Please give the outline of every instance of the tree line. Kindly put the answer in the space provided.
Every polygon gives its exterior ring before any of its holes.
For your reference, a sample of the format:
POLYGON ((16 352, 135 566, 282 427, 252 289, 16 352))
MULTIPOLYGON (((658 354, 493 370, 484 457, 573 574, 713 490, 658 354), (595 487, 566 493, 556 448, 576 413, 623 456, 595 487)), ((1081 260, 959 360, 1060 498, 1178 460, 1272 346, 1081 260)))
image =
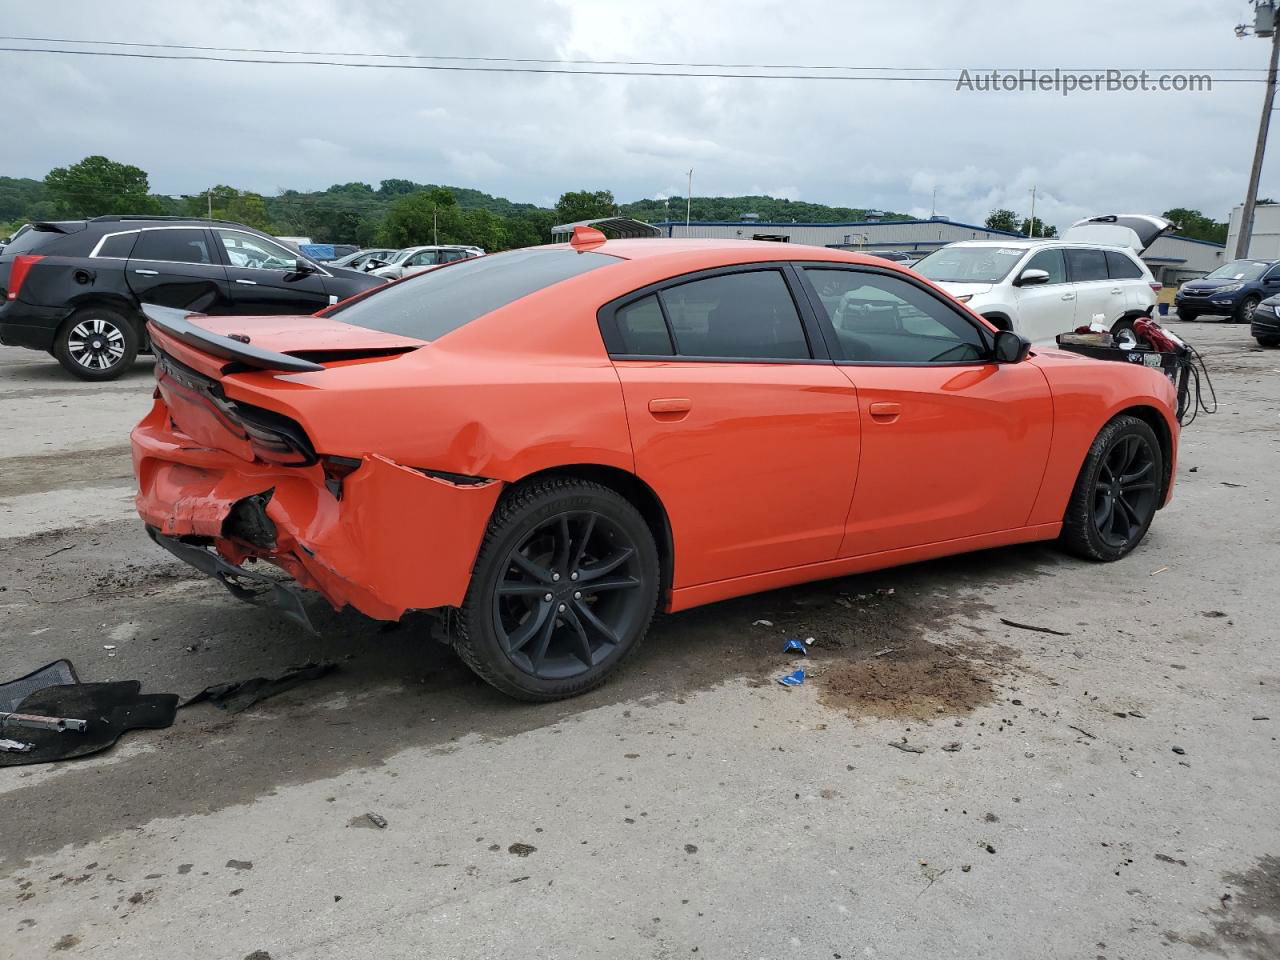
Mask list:
MULTIPOLYGON (((1186 237, 1225 245, 1228 233, 1228 223, 1216 221, 1197 210, 1185 208, 1173 208, 1164 212, 1161 216, 1173 223, 1176 234, 1186 237)), ((1056 226, 1047 226, 1037 217, 1033 221, 1020 216, 1013 210, 999 208, 991 211, 984 224, 988 229, 1009 231, 1028 236, 1051 238, 1058 236, 1056 226)), ((1261 199, 1258 204, 1273 203, 1268 199, 1261 199)))
MULTIPOLYGON (((338 183, 322 191, 282 190, 278 195, 266 195, 220 183, 195 194, 176 197, 153 193, 144 169, 93 155, 67 167, 54 168, 42 179, 0 177, 0 238, 25 223, 42 220, 75 219, 110 214, 142 214, 216 218, 240 222, 276 236, 307 236, 316 241, 399 247, 427 243, 466 243, 494 251, 549 242, 555 224, 609 216, 627 216, 651 222, 685 219, 685 197, 619 204, 610 190, 582 190, 563 193, 553 208, 515 202, 470 188, 386 178, 376 186, 361 182, 338 183)), ((695 220, 736 220, 751 212, 763 221, 842 222, 865 219, 873 210, 839 207, 763 196, 692 198, 688 213, 695 220)), ((880 212, 887 219, 903 215, 880 212)))

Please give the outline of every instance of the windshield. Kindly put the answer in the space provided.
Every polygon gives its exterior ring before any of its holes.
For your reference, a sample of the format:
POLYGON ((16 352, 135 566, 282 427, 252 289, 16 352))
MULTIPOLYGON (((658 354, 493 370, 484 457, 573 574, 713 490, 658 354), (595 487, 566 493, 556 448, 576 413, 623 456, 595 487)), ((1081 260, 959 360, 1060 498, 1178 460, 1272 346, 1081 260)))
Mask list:
POLYGON ((547 287, 589 271, 620 262, 619 258, 601 253, 535 248, 457 261, 388 286, 323 314, 365 328, 431 341, 440 337, 475 319, 547 287))
POLYGON ((996 283, 1004 279, 1027 252, 1025 248, 1011 247, 979 246, 971 247, 951 246, 935 251, 916 263, 913 269, 929 279, 938 282, 996 283))
POLYGON ((1206 279, 1219 280, 1223 279, 1249 281, 1259 279, 1266 270, 1271 266, 1271 262, 1261 261, 1237 260, 1223 265, 1206 275, 1206 279))

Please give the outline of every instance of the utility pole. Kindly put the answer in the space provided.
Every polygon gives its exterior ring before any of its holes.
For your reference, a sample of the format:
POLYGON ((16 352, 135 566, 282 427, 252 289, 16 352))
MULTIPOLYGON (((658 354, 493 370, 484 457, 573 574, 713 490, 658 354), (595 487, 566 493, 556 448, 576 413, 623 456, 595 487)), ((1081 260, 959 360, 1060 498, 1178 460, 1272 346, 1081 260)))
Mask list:
POLYGON ((1030 191, 1031 195, 1031 213, 1028 224, 1028 237, 1034 237, 1035 214, 1036 186, 1034 184, 1030 191))
POLYGON ((212 186, 207 190, 208 212, 208 219, 212 221, 212 186))
POLYGON ((692 180, 692 167, 688 173, 688 187, 686 213, 686 236, 688 236, 690 223, 692 180))
POLYGON ((433 244, 438 246, 438 229, 437 210, 433 205, 433 244))
MULTIPOLYGON (((1276 13, 1274 3, 1269 1, 1255 3, 1256 18, 1253 33, 1261 37, 1269 37, 1272 41, 1266 88, 1248 188, 1241 215, 1234 254, 1235 259, 1247 258, 1253 228, 1255 209, 1271 116, 1275 98, 1277 82, 1277 68, 1280 61, 1280 32, 1276 32, 1276 13)), ((1248 27, 1238 26, 1236 30, 1237 36, 1246 36, 1248 27)))
POLYGON ((930 220, 936 215, 936 203, 937 187, 935 186, 932 191, 931 210, 930 220))

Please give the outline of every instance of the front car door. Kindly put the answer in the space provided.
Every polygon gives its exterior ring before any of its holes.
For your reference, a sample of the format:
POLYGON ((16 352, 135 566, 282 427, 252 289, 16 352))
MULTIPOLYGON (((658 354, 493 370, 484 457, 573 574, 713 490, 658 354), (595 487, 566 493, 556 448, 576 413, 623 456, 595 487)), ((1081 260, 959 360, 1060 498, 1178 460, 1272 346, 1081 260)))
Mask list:
POLYGON ((601 328, 620 380, 632 437, 636 473, 656 491, 668 514, 675 543, 674 589, 683 588, 834 559, 842 536, 858 464, 859 426, 855 389, 832 363, 811 317, 797 308, 798 280, 788 267, 770 264, 708 271, 645 288, 601 309, 601 328))
POLYGON ((210 314, 222 314, 231 312, 227 273, 214 251, 212 235, 206 229, 191 227, 156 227, 141 229, 128 255, 127 276, 130 289, 141 303, 149 303, 210 314))
POLYGON ((311 273, 298 273, 295 268, 299 261, 307 262, 296 253, 273 241, 240 230, 217 228, 213 230, 226 261, 235 313, 243 315, 292 314, 311 314, 338 301, 337 296, 331 297, 324 284, 325 272, 317 266, 311 273))
POLYGON ((993 335, 973 317, 908 275, 874 268, 812 263, 801 270, 840 369, 856 388, 860 410, 862 451, 855 491, 839 556, 851 557, 978 536, 1026 526, 1045 469, 1052 430, 1052 405, 1046 379, 1033 363, 998 364, 992 359, 993 335))
POLYGON ((1019 270, 1019 277, 1029 269, 1045 270, 1049 276, 1047 282, 1015 286, 1018 317, 1014 329, 1034 342, 1052 342, 1057 335, 1071 331, 1078 325, 1077 314, 1076 292, 1068 281, 1062 248, 1051 247, 1034 253, 1019 270))
POLYGON ((443 257, 444 251, 435 248, 422 250, 408 257, 402 265, 401 276, 405 277, 415 274, 444 262, 443 257))

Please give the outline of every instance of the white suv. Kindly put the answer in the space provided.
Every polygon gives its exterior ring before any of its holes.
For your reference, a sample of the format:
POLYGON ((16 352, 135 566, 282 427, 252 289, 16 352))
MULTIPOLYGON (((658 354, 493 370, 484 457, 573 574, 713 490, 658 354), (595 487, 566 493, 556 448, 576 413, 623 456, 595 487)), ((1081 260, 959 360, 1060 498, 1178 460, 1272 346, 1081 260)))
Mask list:
POLYGON ((467 245, 431 245, 405 248, 397 252, 388 265, 371 271, 371 275, 393 279, 397 279, 415 274, 443 264, 484 255, 485 251, 481 248, 467 245))
POLYGON ((1020 240, 962 241, 940 249, 919 261, 913 268, 999 327, 1012 330, 1037 343, 1052 342, 1057 335, 1091 323, 1099 314, 1113 332, 1132 323, 1138 316, 1151 316, 1160 286, 1138 254, 1170 226, 1162 218, 1128 215, 1092 218, 1073 225, 1060 240, 1020 240))

